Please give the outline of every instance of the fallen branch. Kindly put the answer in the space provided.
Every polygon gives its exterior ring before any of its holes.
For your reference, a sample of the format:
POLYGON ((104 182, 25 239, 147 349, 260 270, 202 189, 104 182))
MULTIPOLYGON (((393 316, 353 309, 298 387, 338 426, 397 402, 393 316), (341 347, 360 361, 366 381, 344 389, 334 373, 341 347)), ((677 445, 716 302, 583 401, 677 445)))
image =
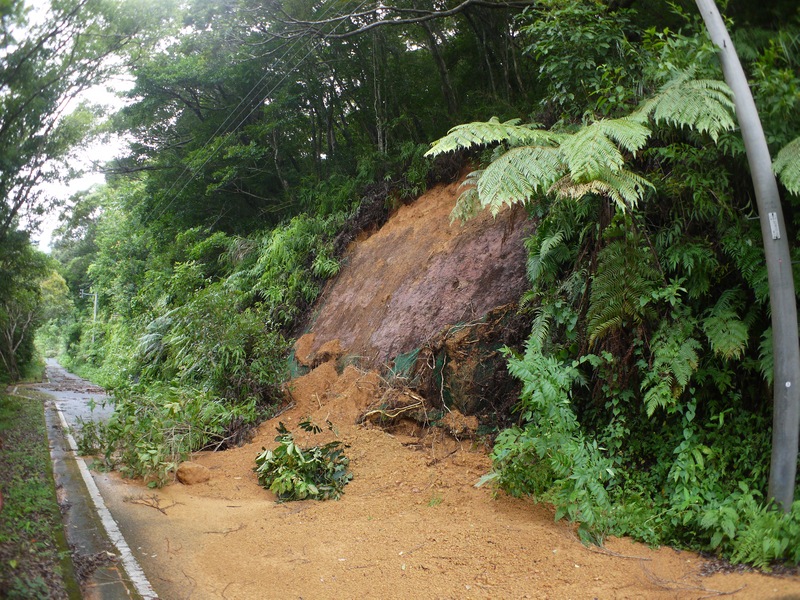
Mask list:
POLYGON ((698 597, 698 600, 708 598, 722 596, 733 595, 743 590, 747 586, 742 586, 734 590, 728 591, 715 590, 698 585, 680 582, 673 580, 668 580, 658 577, 643 566, 641 566, 647 578, 654 584, 666 590, 673 591, 690 591, 707 593, 706 595, 698 597))
POLYGON ((153 508, 166 515, 166 510, 175 506, 180 503, 174 501, 168 506, 160 507, 160 498, 154 494, 149 497, 140 496, 137 498, 129 497, 124 499, 124 502, 128 502, 134 504, 139 504, 153 508))
POLYGON ((246 526, 245 524, 241 524, 237 527, 233 528, 228 528, 223 530, 215 531, 204 531, 203 534, 216 534, 227 535, 231 533, 239 531, 245 528, 246 526))

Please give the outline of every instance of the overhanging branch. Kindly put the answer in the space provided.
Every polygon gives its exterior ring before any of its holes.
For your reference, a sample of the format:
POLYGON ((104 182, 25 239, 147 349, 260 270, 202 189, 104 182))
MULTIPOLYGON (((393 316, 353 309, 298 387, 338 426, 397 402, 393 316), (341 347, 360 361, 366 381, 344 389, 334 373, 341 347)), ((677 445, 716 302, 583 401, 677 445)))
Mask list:
POLYGON ((310 34, 332 39, 344 39, 362 34, 378 27, 393 25, 405 25, 418 24, 437 19, 453 16, 463 12, 472 7, 478 7, 507 10, 512 9, 522 9, 537 4, 536 0, 528 0, 509 2, 493 2, 486 0, 465 0, 453 8, 439 11, 422 9, 387 6, 382 4, 373 10, 340 15, 336 17, 316 21, 295 19, 284 12, 283 19, 279 19, 281 23, 294 29, 287 34, 288 37, 297 37, 310 34), (324 30, 331 25, 333 30, 343 23, 357 19, 365 19, 380 14, 385 15, 376 20, 353 29, 339 33, 324 30))

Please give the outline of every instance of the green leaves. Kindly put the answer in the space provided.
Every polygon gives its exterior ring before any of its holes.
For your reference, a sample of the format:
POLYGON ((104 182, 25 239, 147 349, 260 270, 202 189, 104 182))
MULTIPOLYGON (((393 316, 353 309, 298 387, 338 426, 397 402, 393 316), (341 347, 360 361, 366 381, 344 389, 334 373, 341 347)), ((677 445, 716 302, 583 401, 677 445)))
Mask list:
POLYGON ((425 155, 432 157, 451 151, 502 142, 515 146, 554 142, 558 139, 558 135, 538 128, 534 125, 520 125, 520 119, 514 119, 501 123, 497 117, 493 117, 487 122, 475 122, 459 125, 451 129, 447 135, 433 143, 425 155))
POLYGON ((609 243, 599 254, 597 272, 592 282, 589 307, 587 317, 588 340, 590 347, 607 335, 624 328, 630 329, 642 324, 646 319, 655 317, 655 313, 649 301, 660 283, 659 273, 653 264, 653 256, 635 235, 626 235, 609 243))
MULTIPOLYGON (((349 459, 345 456, 343 444, 339 440, 301 450, 295 442, 293 434, 286 429, 282 421, 277 428, 279 435, 274 439, 279 445, 273 450, 264 450, 255 460, 259 484, 276 494, 280 502, 287 501, 309 499, 323 500, 339 498, 343 492, 343 488, 352 478, 352 474, 348 471, 349 459)), ((308 419, 298 424, 302 429, 315 435, 321 432, 321 428, 308 419)), ((334 429, 332 423, 328 421, 328 430, 334 429)))
MULTIPOLYGON (((609 196, 624 210, 635 205, 652 185, 642 177, 625 169, 625 153, 634 154, 643 148, 651 131, 641 123, 629 118, 599 120, 581 128, 575 133, 545 131, 532 126, 518 126, 514 120, 502 124, 495 118, 486 123, 472 123, 455 127, 446 137, 434 142, 428 154, 434 156, 444 152, 476 145, 501 142, 510 148, 491 162, 485 170, 473 174, 469 181, 475 185, 479 202, 496 214, 504 207, 519 203, 526 203, 535 197, 551 194, 561 198, 577 199, 591 193, 609 196)), ((470 215, 475 201, 468 190, 459 200, 455 215, 470 215)))
POLYGON ((545 193, 555 182, 563 170, 563 164, 557 149, 552 147, 533 147, 527 146, 511 149, 489 165, 482 173, 477 182, 478 198, 482 207, 489 207, 493 215, 497 214, 503 207, 526 202, 536 195, 545 193))
POLYGON ((691 336, 693 325, 689 319, 683 319, 680 324, 664 321, 651 342, 653 355, 651 368, 645 374, 640 388, 644 394, 643 399, 647 416, 651 417, 657 409, 662 408, 673 411, 699 365, 699 354, 703 346, 691 336))
POLYGON ((710 136, 715 143, 720 134, 735 129, 733 93, 724 81, 693 78, 693 71, 689 70, 678 75, 663 86, 657 95, 645 101, 639 109, 630 118, 645 121, 651 116, 656 124, 664 122, 679 128, 684 127, 710 136))
POLYGON ((571 179, 577 182, 586 182, 601 178, 604 173, 619 173, 626 163, 622 151, 635 155, 646 143, 651 133, 650 129, 630 118, 599 120, 581 128, 577 133, 564 137, 560 145, 571 179))
POLYGON ((712 350, 718 355, 727 360, 740 358, 744 353, 749 337, 749 327, 739 316, 738 310, 742 303, 742 295, 740 290, 733 289, 723 292, 716 304, 709 312, 708 316, 702 321, 702 328, 707 337, 712 350))
MULTIPOLYGON (((475 173, 470 182, 474 184, 480 205, 495 214, 505 206, 530 202, 533 198, 549 195, 564 199, 578 199, 590 194, 608 197, 623 211, 636 206, 653 186, 646 178, 625 168, 628 161, 644 148, 652 133, 647 124, 651 117, 656 122, 690 129, 709 136, 716 142, 721 133, 735 128, 732 93, 725 82, 693 78, 693 71, 689 70, 672 79, 657 94, 628 116, 614 119, 599 119, 582 126, 576 132, 543 130, 532 124, 520 125, 518 120, 500 122, 497 118, 460 125, 450 130, 448 135, 434 142, 426 155, 436 156, 442 153, 482 145, 500 144, 505 150, 483 170, 475 173)), ((475 213, 475 193, 468 191, 461 195, 453 217, 465 217, 475 213)))
POLYGON ((789 192, 795 195, 800 195, 800 137, 793 140, 779 151, 773 164, 774 173, 779 176, 781 182, 789 192))

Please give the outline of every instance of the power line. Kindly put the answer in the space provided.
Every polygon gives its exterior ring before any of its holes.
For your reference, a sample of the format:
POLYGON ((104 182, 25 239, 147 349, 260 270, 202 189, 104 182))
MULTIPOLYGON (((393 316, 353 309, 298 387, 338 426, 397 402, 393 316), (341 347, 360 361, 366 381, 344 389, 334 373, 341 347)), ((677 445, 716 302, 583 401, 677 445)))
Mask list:
MULTIPOLYGON (((226 128, 229 122, 239 117, 247 108, 246 103, 251 96, 266 99, 318 48, 326 41, 329 35, 333 34, 343 21, 340 21, 329 33, 325 34, 315 44, 314 40, 303 42, 309 49, 304 56, 275 83, 265 95, 266 84, 261 85, 272 71, 268 68, 260 79, 242 99, 234 110, 223 122, 203 145, 201 150, 207 149, 219 133, 226 128)), ((236 132, 262 104, 264 100, 259 100, 247 113, 223 138, 200 165, 194 169, 190 176, 180 188, 161 209, 155 218, 161 217, 200 172, 225 144, 230 136, 236 132)), ((168 195, 190 169, 189 165, 186 165, 180 175, 175 180, 164 195, 168 195)), ((277 64, 286 59, 295 44, 293 43, 276 63, 277 64)), ((157 207, 153 208, 144 219, 145 223, 151 218, 157 207)), ((331 9, 330 3, 321 16, 324 17, 331 9)), ((364 0, 359 6, 357 10, 361 9, 368 1, 364 0)), ((292 59, 301 53, 302 49, 292 59)))

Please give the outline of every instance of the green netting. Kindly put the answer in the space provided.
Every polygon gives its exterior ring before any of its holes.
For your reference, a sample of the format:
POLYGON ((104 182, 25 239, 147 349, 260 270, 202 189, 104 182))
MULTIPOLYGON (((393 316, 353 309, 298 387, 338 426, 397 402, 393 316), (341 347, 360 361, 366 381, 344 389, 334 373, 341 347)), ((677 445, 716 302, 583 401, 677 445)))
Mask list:
POLYGON ((294 350, 292 350, 287 359, 290 378, 294 379, 303 375, 307 374, 309 372, 309 368, 303 366, 297 361, 294 350))
POLYGON ((417 348, 409 352, 399 355, 395 359, 391 374, 395 377, 409 379, 414 369, 418 357, 421 350, 421 348, 417 348))

